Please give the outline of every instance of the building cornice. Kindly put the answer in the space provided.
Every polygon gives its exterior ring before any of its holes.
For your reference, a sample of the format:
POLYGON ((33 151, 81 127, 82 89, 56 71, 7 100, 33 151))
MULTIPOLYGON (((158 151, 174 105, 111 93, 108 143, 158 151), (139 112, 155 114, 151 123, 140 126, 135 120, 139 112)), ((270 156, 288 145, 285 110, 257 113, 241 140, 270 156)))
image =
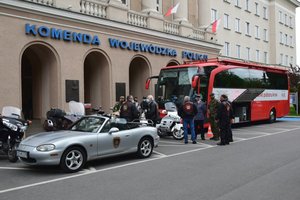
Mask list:
MULTIPOLYGON (((175 43, 184 44, 196 47, 196 46, 200 46, 204 49, 220 50, 222 47, 222 45, 216 43, 205 41, 206 40, 201 41, 186 37, 182 37, 162 32, 157 31, 150 29, 138 27, 115 21, 112 21, 108 19, 104 19, 87 15, 81 13, 73 12, 69 10, 60 9, 60 8, 46 6, 38 4, 16 0, 0 0, 0 6, 20 11, 44 16, 74 22, 105 28, 120 32, 120 31, 132 33, 147 36, 154 39, 157 38, 170 42, 175 43)), ((43 22, 52 24, 52 22, 44 20, 32 19, 30 20, 43 22)), ((2 12, 0 15, 4 15, 2 12)), ((73 28, 79 28, 78 26, 73 28)))
POLYGON ((289 1, 297 7, 300 7, 300 2, 297 0, 291 0, 289 1))

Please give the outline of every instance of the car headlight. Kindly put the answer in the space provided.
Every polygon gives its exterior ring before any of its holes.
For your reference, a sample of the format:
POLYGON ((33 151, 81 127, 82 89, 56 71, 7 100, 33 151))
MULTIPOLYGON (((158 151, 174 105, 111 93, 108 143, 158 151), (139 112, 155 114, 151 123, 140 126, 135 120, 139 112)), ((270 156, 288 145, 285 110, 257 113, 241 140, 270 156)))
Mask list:
POLYGON ((36 147, 37 151, 40 151, 45 152, 50 151, 55 149, 55 145, 51 144, 44 144, 42 145, 38 145, 40 146, 36 147))

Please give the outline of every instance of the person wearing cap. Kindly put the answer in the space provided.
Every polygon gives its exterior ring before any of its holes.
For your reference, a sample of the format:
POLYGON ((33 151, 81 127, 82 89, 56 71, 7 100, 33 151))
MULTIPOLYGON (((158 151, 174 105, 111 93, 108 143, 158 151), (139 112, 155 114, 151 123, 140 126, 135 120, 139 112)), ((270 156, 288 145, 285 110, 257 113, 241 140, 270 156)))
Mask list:
POLYGON ((208 112, 209 122, 211 126, 211 131, 212 129, 213 137, 209 139, 212 140, 219 140, 220 136, 219 129, 218 125, 215 120, 217 112, 217 110, 219 106, 220 102, 216 99, 214 93, 211 93, 210 96, 210 101, 208 105, 208 112))
POLYGON ((203 103, 202 98, 201 94, 196 94, 195 99, 195 104, 197 108, 197 113, 194 118, 195 134, 196 139, 198 134, 201 135, 201 139, 204 140, 205 140, 204 123, 205 116, 206 112, 206 106, 204 102, 203 103))
POLYGON ((138 115, 139 113, 135 105, 134 104, 134 99, 132 95, 128 95, 126 99, 127 99, 122 105, 120 109, 120 117, 123 118, 124 118, 129 122, 133 121, 134 119, 138 119, 138 115))
POLYGON ((223 94, 220 98, 220 105, 217 111, 216 120, 218 122, 220 130, 220 139, 221 139, 219 143, 216 144, 218 145, 229 145, 230 139, 230 133, 231 119, 233 118, 233 114, 232 110, 231 105, 228 101, 228 99, 227 95, 223 94))

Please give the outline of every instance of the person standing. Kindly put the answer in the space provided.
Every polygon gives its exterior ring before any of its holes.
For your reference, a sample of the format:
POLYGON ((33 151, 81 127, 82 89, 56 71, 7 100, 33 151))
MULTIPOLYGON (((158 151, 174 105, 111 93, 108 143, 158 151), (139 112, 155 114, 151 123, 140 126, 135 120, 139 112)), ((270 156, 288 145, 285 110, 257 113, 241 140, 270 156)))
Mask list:
POLYGON ((234 117, 233 112, 232 104, 229 100, 228 98, 224 100, 227 101, 230 107, 230 120, 229 133, 228 138, 229 136, 229 142, 233 142, 233 136, 231 126, 232 125, 234 121, 234 117))
POLYGON ((196 139, 198 134, 201 135, 201 139, 204 140, 205 140, 204 123, 206 111, 206 106, 204 102, 203 103, 202 98, 200 94, 197 94, 195 97, 195 104, 197 108, 197 113, 194 118, 195 134, 196 139))
POLYGON ((219 126, 220 130, 220 139, 221 139, 219 143, 216 144, 218 145, 228 145, 229 143, 229 134, 232 116, 233 115, 232 112, 231 106, 228 101, 225 100, 228 99, 227 95, 223 94, 220 98, 220 102, 221 102, 217 111, 216 120, 219 126))
POLYGON ((148 119, 152 120, 154 127, 159 119, 159 115, 158 106, 156 102, 155 102, 153 97, 152 95, 148 95, 147 97, 148 107, 147 105, 146 119, 148 119))
POLYGON ((120 96, 119 98, 119 102, 116 103, 113 108, 113 112, 119 112, 121 107, 125 100, 125 97, 124 96, 120 96))
POLYGON ((208 105, 208 112, 209 122, 211 126, 211 131, 212 129, 213 137, 209 139, 218 141, 220 136, 219 129, 218 125, 215 120, 217 112, 217 110, 219 106, 220 102, 216 99, 214 93, 211 93, 210 96, 211 99, 208 105))
POLYGON ((191 133, 191 139, 193 144, 197 144, 196 140, 194 124, 194 118, 197 113, 197 109, 196 105, 192 102, 191 103, 190 98, 189 96, 185 96, 184 98, 183 105, 180 107, 179 112, 180 117, 183 119, 184 137, 184 143, 187 144, 188 142, 188 126, 189 126, 191 133))
POLYGON ((127 100, 123 103, 120 109, 120 116, 121 118, 125 118, 128 122, 135 120, 133 119, 138 119, 138 111, 136 107, 133 102, 133 97, 134 96, 130 95, 128 97, 127 95, 127 100))

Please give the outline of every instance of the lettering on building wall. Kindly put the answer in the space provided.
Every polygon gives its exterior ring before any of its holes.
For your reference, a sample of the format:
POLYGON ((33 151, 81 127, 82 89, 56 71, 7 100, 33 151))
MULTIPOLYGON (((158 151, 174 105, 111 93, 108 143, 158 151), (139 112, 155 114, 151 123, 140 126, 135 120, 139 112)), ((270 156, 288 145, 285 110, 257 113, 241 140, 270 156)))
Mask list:
POLYGON ((109 43, 111 48, 116 48, 125 49, 130 51, 143 52, 147 52, 153 54, 165 56, 176 57, 177 55, 177 51, 174 49, 163 47, 151 44, 140 43, 134 42, 129 42, 116 39, 112 38, 109 38, 109 43))
POLYGON ((41 37, 45 38, 49 38, 57 40, 63 40, 63 41, 79 43, 94 45, 100 45, 100 41, 97 35, 92 35, 84 33, 73 32, 68 30, 64 30, 55 28, 50 28, 46 26, 38 26, 29 24, 25 24, 25 34, 35 36, 39 35, 41 37))
POLYGON ((195 60, 207 60, 208 58, 208 56, 204 54, 200 54, 192 52, 186 51, 182 51, 182 59, 195 60))

